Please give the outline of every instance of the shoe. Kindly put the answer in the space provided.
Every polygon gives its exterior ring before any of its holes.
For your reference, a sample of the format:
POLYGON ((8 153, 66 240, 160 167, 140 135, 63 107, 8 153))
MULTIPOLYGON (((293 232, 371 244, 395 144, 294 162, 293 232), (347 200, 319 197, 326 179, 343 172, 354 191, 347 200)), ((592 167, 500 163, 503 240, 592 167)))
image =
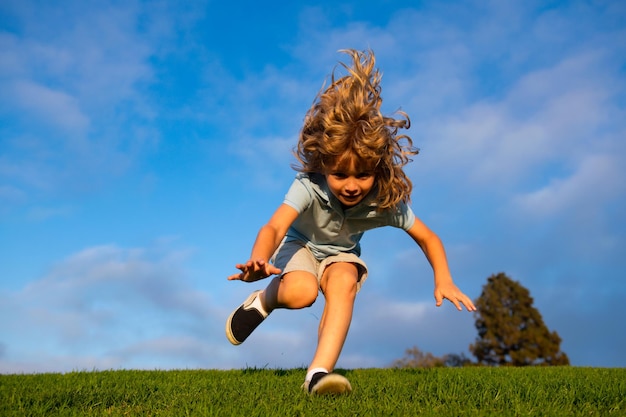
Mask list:
POLYGON ((269 314, 264 311, 259 297, 261 290, 252 293, 229 317, 226 323, 226 335, 229 341, 234 345, 238 345, 244 342, 249 335, 260 325, 269 314))
POLYGON ((330 395, 347 394, 353 390, 348 379, 339 374, 322 372, 315 373, 310 381, 305 381, 302 388, 312 395, 325 395, 332 394, 330 395))

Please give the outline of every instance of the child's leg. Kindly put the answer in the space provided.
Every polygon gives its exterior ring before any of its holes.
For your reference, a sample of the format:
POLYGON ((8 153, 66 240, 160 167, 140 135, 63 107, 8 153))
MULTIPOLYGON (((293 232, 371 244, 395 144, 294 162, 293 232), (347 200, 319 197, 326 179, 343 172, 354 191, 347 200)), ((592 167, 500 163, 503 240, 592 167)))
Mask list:
POLYGON ((244 342, 248 337, 267 317, 275 308, 282 308, 297 309, 307 307, 313 304, 319 291, 317 279, 313 274, 301 271, 292 271, 281 277, 275 277, 264 291, 255 291, 228 317, 226 324, 226 336, 231 343, 238 345, 244 342))
POLYGON ((308 249, 299 242, 286 242, 280 246, 273 261, 275 266, 286 272, 280 277, 274 277, 264 291, 255 291, 228 317, 226 324, 226 335, 230 342, 236 345, 243 343, 247 338, 267 317, 276 308, 300 309, 312 305, 316 299, 319 291, 319 286, 317 278, 319 263, 308 249))
POLYGON ((261 302, 268 313, 276 308, 299 309, 311 306, 315 301, 319 291, 317 279, 313 274, 302 271, 292 271, 280 277, 275 277, 266 288, 261 295, 261 302))
POLYGON ((326 301, 319 327, 317 348, 313 359, 309 367, 309 371, 318 368, 323 368, 330 372, 334 367, 339 357, 349 329, 352 317, 354 303, 357 291, 358 269, 354 264, 346 262, 338 262, 328 266, 323 275, 320 285, 326 301))

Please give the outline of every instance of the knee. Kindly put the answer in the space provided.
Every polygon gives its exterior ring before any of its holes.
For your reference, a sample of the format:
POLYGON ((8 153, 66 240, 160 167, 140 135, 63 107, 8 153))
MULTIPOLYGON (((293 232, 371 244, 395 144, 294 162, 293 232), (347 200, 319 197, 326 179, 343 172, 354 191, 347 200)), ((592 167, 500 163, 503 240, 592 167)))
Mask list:
POLYGON ((319 290, 317 282, 313 283, 309 282, 307 283, 303 283, 300 287, 298 292, 300 295, 300 307, 297 308, 303 308, 312 306, 315 302, 318 296, 319 290))
POLYGON ((357 290, 357 277, 350 268, 345 270, 335 270, 334 273, 328 276, 324 290, 325 294, 331 293, 335 296, 339 296, 343 298, 350 299, 356 298, 357 290))
POLYGON ((297 309, 309 307, 313 305, 317 298, 319 289, 318 288, 317 279, 308 280, 310 279, 301 279, 297 280, 291 280, 282 283, 284 298, 284 306, 291 309, 297 309))
POLYGON ((357 293, 357 280, 351 275, 347 275, 340 278, 338 283, 339 291, 346 297, 354 299, 357 293))

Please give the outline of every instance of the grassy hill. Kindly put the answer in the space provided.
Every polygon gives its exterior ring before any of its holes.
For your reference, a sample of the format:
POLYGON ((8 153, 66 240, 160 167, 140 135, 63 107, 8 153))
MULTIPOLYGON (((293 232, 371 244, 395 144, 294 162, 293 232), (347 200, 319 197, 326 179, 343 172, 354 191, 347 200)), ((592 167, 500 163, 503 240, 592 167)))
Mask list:
POLYGON ((505 416, 542 415, 587 416, 626 415, 626 369, 560 367, 554 368, 501 368, 469 367, 465 368, 404 369, 359 369, 338 371, 349 378, 354 390, 351 395, 338 397, 309 397, 300 388, 305 373, 302 369, 286 370, 252 369, 227 371, 209 370, 77 372, 62 374, 0 375, 0 416, 310 416, 409 416, 424 415, 441 416, 484 415, 505 416))

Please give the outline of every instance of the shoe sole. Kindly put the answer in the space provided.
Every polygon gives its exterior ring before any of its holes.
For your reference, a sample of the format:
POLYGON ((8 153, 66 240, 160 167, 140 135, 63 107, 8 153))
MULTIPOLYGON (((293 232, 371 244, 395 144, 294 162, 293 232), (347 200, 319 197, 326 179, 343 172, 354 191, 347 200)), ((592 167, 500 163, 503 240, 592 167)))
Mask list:
POLYGON ((338 374, 329 374, 321 379, 319 381, 313 388, 311 394, 314 395, 330 395, 347 394, 351 392, 352 388, 350 383, 348 379, 338 374))
POLYGON ((231 344, 235 345, 239 345, 243 342, 238 341, 234 336, 231 329, 230 330, 230 325, 234 312, 229 316, 229 317, 226 323, 226 334, 227 338, 231 344))
POLYGON ((236 312, 243 306, 249 305, 254 299, 261 290, 252 293, 248 297, 240 306, 231 313, 226 322, 225 331, 226 329, 226 334, 227 338, 231 344, 235 345, 239 345, 244 342, 237 340, 233 334, 231 329, 231 325, 232 319, 236 312))

